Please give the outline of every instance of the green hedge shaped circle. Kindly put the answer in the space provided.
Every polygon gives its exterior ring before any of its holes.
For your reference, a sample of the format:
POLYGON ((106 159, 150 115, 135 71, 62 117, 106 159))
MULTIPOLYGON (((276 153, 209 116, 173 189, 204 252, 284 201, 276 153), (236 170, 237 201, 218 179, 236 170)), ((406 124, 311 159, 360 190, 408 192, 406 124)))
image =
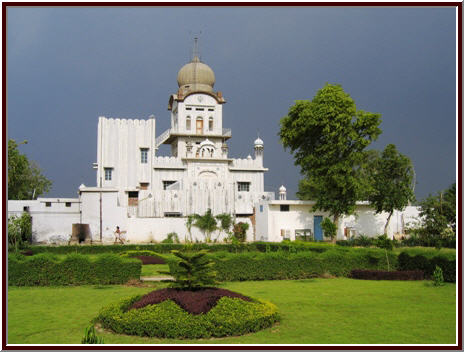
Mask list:
POLYGON ((187 338, 191 339, 230 336, 236 336, 258 331, 271 326, 280 319, 275 305, 269 302, 258 300, 250 302, 235 298, 222 297, 212 309, 205 314, 193 315, 184 310, 171 300, 166 300, 158 304, 150 305, 143 308, 128 310, 131 305, 143 296, 137 295, 103 308, 94 320, 95 323, 100 323, 102 327, 114 331, 115 333, 162 338, 187 338))

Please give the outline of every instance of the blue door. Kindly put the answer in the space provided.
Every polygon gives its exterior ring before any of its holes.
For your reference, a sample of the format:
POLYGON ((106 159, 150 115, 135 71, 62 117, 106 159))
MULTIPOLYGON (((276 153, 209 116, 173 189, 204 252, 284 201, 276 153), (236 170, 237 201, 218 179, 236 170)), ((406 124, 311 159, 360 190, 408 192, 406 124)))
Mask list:
POLYGON ((323 233, 322 229, 321 224, 323 217, 321 216, 314 216, 314 237, 316 241, 322 241, 323 239, 323 233))

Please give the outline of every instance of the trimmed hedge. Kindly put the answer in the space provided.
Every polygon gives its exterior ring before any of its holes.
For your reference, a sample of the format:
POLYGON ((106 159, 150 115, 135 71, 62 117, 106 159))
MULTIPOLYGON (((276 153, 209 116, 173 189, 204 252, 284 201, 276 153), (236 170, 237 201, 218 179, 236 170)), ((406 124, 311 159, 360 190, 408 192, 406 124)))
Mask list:
MULTIPOLYGON (((257 252, 233 254, 227 252, 213 253, 208 254, 209 258, 213 260, 215 264, 214 269, 217 273, 216 278, 221 281, 277 280, 282 279, 299 279, 320 276, 326 273, 337 276, 349 276, 352 269, 387 269, 387 263, 385 251, 377 249, 360 249, 340 248, 328 250, 321 253, 309 251, 295 253, 281 252, 261 253, 257 252)), ((176 272, 178 267, 178 259, 169 257, 168 262, 171 271, 176 272)), ((396 255, 390 252, 388 254, 391 267, 396 267, 396 255)))
POLYGON ((70 254, 61 260, 52 254, 44 253, 28 257, 17 255, 8 255, 8 284, 14 286, 49 286, 72 285, 97 284, 119 284, 124 283, 131 279, 139 279, 141 272, 141 261, 129 258, 123 258, 114 254, 103 254, 92 260, 87 256, 79 254, 70 254))
POLYGON ((352 270, 350 276, 350 277, 355 279, 374 280, 424 280, 424 272, 419 270, 409 271, 391 271, 369 270, 352 270))
POLYGON ((103 328, 111 329, 114 333, 133 335, 166 338, 188 338, 192 339, 240 335, 257 331, 272 326, 279 318, 276 306, 271 303, 262 301, 247 302, 241 299, 225 297, 221 298, 213 308, 205 314, 193 315, 184 310, 170 299, 157 304, 149 305, 143 308, 128 310, 131 305, 143 296, 139 295, 121 301, 102 309, 93 322, 100 323, 103 328))
POLYGON ((120 254, 121 257, 130 258, 134 258, 138 259, 142 261, 142 264, 166 264, 165 258, 162 256, 152 251, 146 250, 129 250, 121 253, 120 254))
POLYGON ((414 252, 403 251, 398 257, 398 266, 399 270, 422 270, 424 273, 426 278, 432 278, 436 266, 439 266, 443 272, 444 281, 449 282, 456 282, 456 258, 455 254, 447 253, 438 254, 434 255, 426 252, 421 252, 424 254, 414 254, 414 252))
POLYGON ((197 243, 189 245, 181 244, 144 244, 89 245, 51 246, 32 246, 28 249, 34 254, 43 253, 66 254, 72 253, 89 254, 114 253, 120 253, 132 250, 146 250, 164 254, 169 253, 173 250, 191 250, 198 251, 202 249, 207 249, 211 252, 225 251, 231 253, 254 252, 277 252, 281 251, 288 252, 314 251, 320 253, 336 247, 331 243, 306 242, 296 241, 294 242, 255 242, 249 243, 227 244, 220 243, 216 244, 197 243))

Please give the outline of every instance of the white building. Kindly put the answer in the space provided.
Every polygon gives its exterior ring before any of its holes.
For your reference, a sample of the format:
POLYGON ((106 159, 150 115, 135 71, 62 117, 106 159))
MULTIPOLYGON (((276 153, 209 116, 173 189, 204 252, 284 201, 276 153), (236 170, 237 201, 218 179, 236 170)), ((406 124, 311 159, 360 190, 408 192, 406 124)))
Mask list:
MULTIPOLYGON (((312 212, 312 202, 286 200, 286 189, 282 186, 279 190, 279 201, 274 201, 274 192, 264 192, 264 174, 268 169, 263 166, 264 143, 259 137, 250 148, 251 155, 243 159, 228 158, 227 140, 232 137, 231 130, 223 127, 223 107, 226 101, 220 91, 214 91, 215 78, 213 70, 194 56, 192 61, 181 68, 177 74, 178 91, 170 96, 168 106, 171 117, 171 127, 157 136, 155 118, 151 115, 147 120, 100 117, 98 123, 97 162, 93 164, 97 174, 95 187, 79 186, 79 199, 41 199, 30 201, 8 201, 9 215, 17 215, 23 211, 29 211, 33 218, 33 238, 35 242, 57 243, 67 241, 70 237, 73 223, 89 224, 91 241, 113 242, 116 225, 126 234, 126 240, 131 243, 161 241, 171 232, 176 232, 183 241, 187 232, 185 227, 186 217, 191 214, 203 214, 210 208, 215 216, 222 213, 232 214, 238 220, 250 224, 246 240, 280 241, 285 238, 293 239, 301 233, 312 233, 315 239, 323 239, 319 224, 325 214, 312 212), (158 156, 157 151, 161 144, 168 144, 171 148, 171 156, 158 156)), ((344 218, 339 226, 338 238, 344 238, 345 230, 373 236, 383 232, 382 214, 377 216, 365 205, 360 205, 361 211, 357 218, 352 217, 344 218)), ((192 228, 192 237, 202 240, 203 236, 196 228, 192 228)))

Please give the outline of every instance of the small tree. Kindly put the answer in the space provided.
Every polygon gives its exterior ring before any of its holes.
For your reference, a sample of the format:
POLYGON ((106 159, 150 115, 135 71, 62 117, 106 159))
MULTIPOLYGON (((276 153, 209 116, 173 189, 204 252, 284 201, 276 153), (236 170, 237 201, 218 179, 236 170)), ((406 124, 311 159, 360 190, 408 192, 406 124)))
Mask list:
POLYGON ((236 224, 234 224, 233 231, 234 237, 237 241, 241 242, 245 242, 246 240, 246 233, 249 227, 249 225, 248 223, 240 222, 236 224))
POLYGON ((423 235, 437 239, 449 236, 447 229, 451 229, 455 236, 456 230, 456 187, 454 183, 445 191, 441 191, 435 196, 430 196, 420 203, 420 215, 423 219, 423 228, 419 231, 423 235))
POLYGON ((188 215, 186 222, 186 225, 190 240, 191 243, 193 243, 193 239, 191 231, 191 229, 194 223, 196 218, 199 215, 195 214, 190 214, 192 215, 188 215))
POLYGON ((368 163, 367 167, 370 180, 372 186, 368 199, 374 207, 377 213, 386 212, 389 214, 384 228, 384 233, 386 236, 389 223, 392 215, 395 209, 401 210, 411 202, 415 200, 413 189, 414 175, 413 167, 410 159, 404 155, 399 153, 394 144, 389 144, 379 157, 375 158, 368 163))
POLYGON ((438 266, 437 265, 433 273, 433 285, 436 286, 440 286, 444 285, 444 280, 443 273, 442 269, 438 266))
POLYGON ((324 235, 330 238, 334 243, 335 237, 336 239, 337 228, 336 224, 333 222, 327 217, 325 217, 321 223, 321 225, 324 235))
POLYGON ((220 224, 219 228, 218 226, 219 232, 219 238, 223 230, 226 234, 230 234, 230 229, 232 225, 232 216, 229 214, 223 213, 225 214, 220 214, 216 216, 216 219, 219 220, 220 224))
POLYGON ((170 251, 178 258, 180 259, 177 270, 172 270, 169 272, 163 272, 163 273, 172 275, 176 280, 171 284, 171 287, 190 290, 197 289, 204 287, 211 287, 217 285, 217 281, 215 279, 217 273, 212 270, 214 262, 206 257, 207 250, 202 250, 198 252, 190 252, 182 253, 177 250, 170 251))
POLYGON ((206 213, 202 216, 198 215, 194 215, 195 219, 195 221, 192 225, 200 229, 203 233, 205 237, 205 239, 207 243, 211 242, 211 236, 213 232, 217 230, 217 222, 215 218, 212 214, 211 209, 208 209, 206 213))

